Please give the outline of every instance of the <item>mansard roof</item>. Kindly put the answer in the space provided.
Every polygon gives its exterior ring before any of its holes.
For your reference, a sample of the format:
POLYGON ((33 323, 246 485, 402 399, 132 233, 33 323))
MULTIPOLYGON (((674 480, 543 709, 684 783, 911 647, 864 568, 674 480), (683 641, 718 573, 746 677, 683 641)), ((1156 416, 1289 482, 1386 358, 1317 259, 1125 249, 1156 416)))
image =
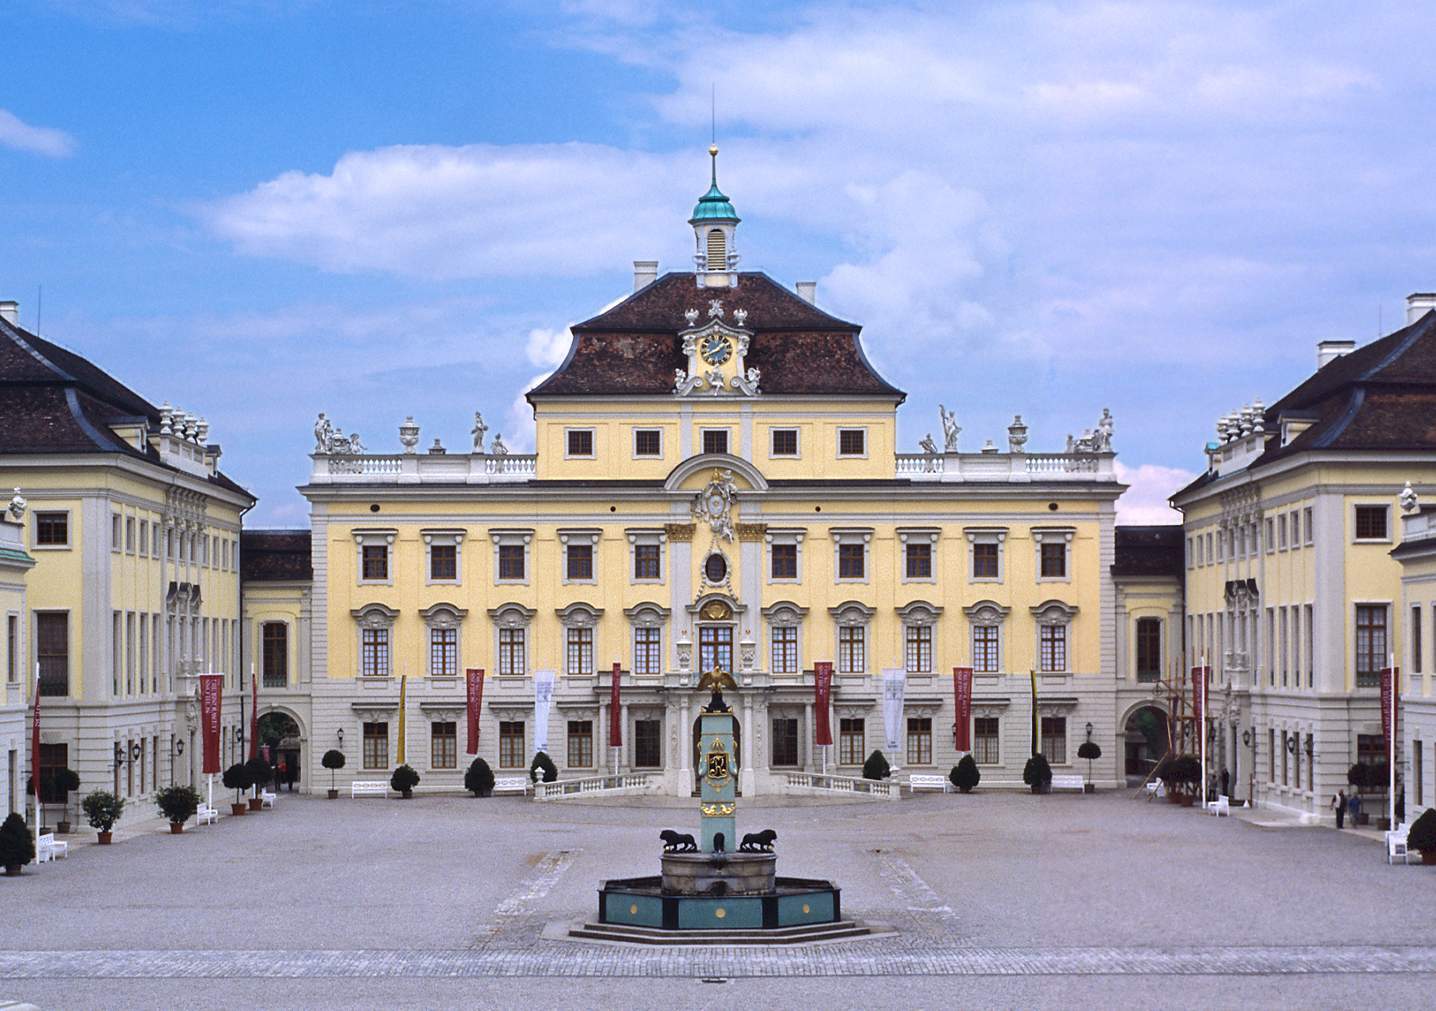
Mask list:
POLYGON ((748 311, 744 327, 753 333, 745 365, 760 369, 764 393, 873 396, 905 399, 904 392, 886 382, 866 359, 859 336, 860 326, 824 312, 760 272, 740 272, 737 288, 712 289, 699 287, 692 272, 669 272, 603 313, 572 327, 573 338, 567 358, 554 373, 530 392, 528 397, 602 395, 667 395, 673 392, 675 371, 689 365, 677 334, 688 328, 684 310, 696 307, 706 319, 709 300, 721 299, 727 320, 737 308, 748 311))
POLYGON ((312 582, 311 535, 308 529, 261 529, 241 531, 241 579, 245 582, 312 582))
POLYGON ((1179 579, 1184 575, 1184 540, 1183 527, 1179 524, 1159 525, 1119 525, 1115 527, 1115 558, 1110 570, 1113 577, 1137 577, 1168 576, 1179 579))

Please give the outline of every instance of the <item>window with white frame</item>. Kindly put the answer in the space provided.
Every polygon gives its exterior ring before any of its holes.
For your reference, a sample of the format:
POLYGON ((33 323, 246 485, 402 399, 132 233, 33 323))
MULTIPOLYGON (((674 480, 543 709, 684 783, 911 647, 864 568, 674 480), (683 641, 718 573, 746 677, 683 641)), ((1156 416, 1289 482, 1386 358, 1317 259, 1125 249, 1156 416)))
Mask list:
POLYGON ((845 674, 863 673, 867 672, 867 635, 868 627, 875 610, 853 600, 830 610, 830 614, 836 622, 837 672, 845 674))
POLYGON ((533 529, 493 529, 488 532, 494 547, 494 573, 496 584, 526 585, 529 580, 533 534, 533 529))
POLYGON ((1044 716, 1040 716, 1040 730, 1041 752, 1052 765, 1067 764, 1067 721, 1065 716, 1044 716))
POLYGON ((663 455, 662 430, 658 428, 634 428, 633 433, 633 457, 638 458, 658 458, 663 455))
POLYGON ((358 627, 360 662, 360 675, 367 677, 389 677, 392 669, 392 628, 398 612, 381 604, 374 603, 350 612, 358 627))
POLYGON ((565 430, 565 458, 593 458, 595 454, 594 445, 594 430, 590 428, 570 428, 565 430))
POLYGON ((1003 659, 1001 647, 1001 633, 1003 623, 1010 609, 990 600, 985 600, 964 608, 971 630, 971 662, 975 673, 995 673, 1003 670, 1003 659))
POLYGON ((562 574, 564 584, 588 584, 597 582, 597 545, 600 531, 588 529, 560 529, 558 535, 564 558, 562 574))
POLYGON ((426 583, 431 584, 457 584, 461 581, 462 563, 462 546, 465 536, 465 530, 422 530, 421 534, 426 550, 426 583))
POLYGON ((565 657, 565 672, 570 675, 592 675, 595 670, 595 651, 596 629, 602 610, 583 603, 574 603, 556 612, 564 629, 565 657))
POLYGON ((870 542, 872 538, 872 530, 868 528, 834 528, 829 530, 834 542, 835 553, 834 572, 836 582, 855 582, 866 583, 868 579, 870 542))
POLYGON ((903 628, 904 642, 904 667, 908 673, 932 673, 934 669, 935 643, 935 633, 942 608, 919 600, 897 610, 903 628))
POLYGON ((776 458, 797 458, 800 454, 799 430, 795 428, 772 428, 770 432, 770 456, 776 458))
POLYGON ((993 716, 975 716, 973 722, 973 739, 974 747, 973 756, 978 765, 995 765, 1000 763, 1000 718, 993 716))
POLYGON ((935 582, 936 560, 939 531, 931 528, 901 528, 897 531, 900 547, 901 581, 905 583, 916 582, 935 582))
POLYGON ((1354 506, 1354 537, 1356 541, 1385 542, 1390 540, 1389 523, 1389 505, 1362 504, 1354 506))
POLYGON ((633 655, 632 670, 635 675, 660 675, 663 671, 663 629, 668 621, 671 611, 654 603, 644 603, 624 611, 631 625, 633 655))
POLYGON ((725 428, 706 428, 701 430, 701 445, 703 454, 727 454, 729 450, 729 431, 725 428))
POLYGON ((1059 581, 1070 581, 1070 551, 1075 531, 1069 527, 1059 529, 1033 529, 1032 535, 1036 548, 1036 570, 1038 574, 1038 582, 1059 581))
POLYGON ((839 458, 861 458, 867 456, 867 428, 855 427, 838 429, 837 436, 838 441, 837 454, 839 458))
POLYGON ((667 540, 666 533, 661 529, 632 529, 625 532, 630 552, 630 573, 632 583, 662 583, 664 576, 664 558, 667 540))
POLYGON ((353 535, 356 545, 358 565, 358 583, 363 584, 392 584, 392 553, 397 531, 391 530, 365 530, 355 529, 353 535))
POLYGON ((975 582, 1001 582, 1005 576, 1004 555, 1007 530, 997 528, 966 528, 963 532, 969 547, 969 578, 975 582))
POLYGON ((528 673, 527 633, 535 611, 514 602, 489 610, 488 615, 495 630, 495 651, 498 673, 502 676, 520 676, 528 673))
POLYGON ((429 640, 429 661, 428 668, 430 677, 456 677, 460 670, 459 642, 461 625, 468 612, 451 604, 440 603, 420 611, 420 616, 427 627, 429 640))
POLYGON ((765 539, 768 555, 767 563, 768 582, 773 583, 796 582, 800 580, 802 547, 806 534, 802 529, 779 529, 769 528, 765 535, 765 539))
POLYGON ((43 510, 34 512, 34 521, 32 543, 35 548, 49 549, 68 548, 70 544, 69 531, 69 512, 61 510, 43 510))
POLYGON ((1308 546, 1313 545, 1314 533, 1314 524, 1313 507, 1308 506, 1303 508, 1302 512, 1303 522, 1303 543, 1308 546))
POLYGON ((1058 601, 1048 601, 1031 609, 1036 622, 1038 635, 1037 650, 1040 670, 1044 672, 1066 672, 1070 670, 1069 641, 1070 625, 1077 612, 1077 608, 1058 601))
POLYGON ((762 613, 768 626, 770 647, 770 673, 796 675, 801 671, 800 628, 808 610, 790 602, 783 602, 763 609, 762 613))

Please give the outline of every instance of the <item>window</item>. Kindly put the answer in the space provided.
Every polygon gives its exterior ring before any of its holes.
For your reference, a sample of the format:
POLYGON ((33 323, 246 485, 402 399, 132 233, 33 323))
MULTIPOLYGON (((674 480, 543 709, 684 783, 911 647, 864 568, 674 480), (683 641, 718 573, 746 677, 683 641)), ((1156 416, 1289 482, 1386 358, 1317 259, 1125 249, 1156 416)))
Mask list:
POLYGON ((1287 533, 1287 518, 1286 514, 1281 514, 1277 519, 1277 541, 1279 550, 1286 550, 1288 546, 1287 533))
POLYGON ((798 574, 798 566, 797 562, 798 548, 797 543, 772 543, 770 547, 770 570, 772 579, 796 579, 798 574))
POLYGON ((866 430, 858 428, 845 428, 838 431, 838 455, 845 457, 861 457, 866 455, 866 430))
POLYGON ((726 454, 728 450, 728 431, 724 429, 705 429, 702 433, 702 451, 706 454, 726 454))
POLYGON ((790 428, 780 429, 776 428, 771 431, 771 450, 770 455, 774 457, 797 457, 799 452, 798 430, 790 428))
POLYGON ((1269 782, 1276 783, 1276 750, 1275 729, 1268 729, 1268 736, 1269 763, 1269 782))
POLYGON ((388 577, 388 546, 383 544, 364 544, 362 548, 362 579, 366 581, 386 581, 388 577))
POLYGON ((999 648, 999 628, 995 625, 974 625, 973 630, 973 643, 972 658, 974 671, 988 673, 1000 671, 999 648))
POLYGON ((932 546, 931 541, 926 542, 910 542, 905 545, 905 571, 907 579, 932 579, 932 546))
POLYGON ((932 765, 932 718, 914 718, 907 718, 907 764, 912 765, 932 765))
POLYGON ((1386 747, 1383 734, 1357 734, 1357 763, 1364 765, 1375 765, 1385 763, 1386 759, 1386 747))
POLYGON ((261 659, 263 683, 264 687, 285 687, 288 683, 287 660, 288 655, 287 644, 288 626, 282 622, 266 622, 261 627, 261 659))
POLYGON ((1314 535, 1313 530, 1314 526, 1313 519, 1313 508, 1308 506, 1303 508, 1302 514, 1304 527, 1303 538, 1304 544, 1309 545, 1313 544, 1314 535))
POLYGON ((1411 650, 1410 670, 1414 673, 1421 673, 1423 669, 1422 642, 1422 610, 1420 606, 1412 606, 1411 611, 1411 626, 1410 630, 1411 650))
POLYGON ((1265 548, 1267 553, 1273 553, 1275 549, 1274 519, 1271 516, 1264 519, 1265 548))
POLYGON ((594 646, 593 629, 588 627, 572 627, 567 629, 566 656, 568 674, 592 674, 594 670, 594 646))
POLYGON ((995 542, 978 541, 972 544, 972 578, 977 579, 999 579, 999 545, 995 542))
POLYGON ((125 548, 127 554, 135 554, 136 536, 136 527, 134 517, 126 517, 125 522, 125 548))
POLYGON ((1424 763, 1423 742, 1419 739, 1413 739, 1412 744, 1412 775, 1414 790, 1414 804, 1421 807, 1424 803, 1424 763))
POLYGON ((458 577, 457 567, 458 549, 457 544, 430 544, 429 549, 430 570, 429 575, 430 581, 455 581, 458 577))
POLYGON ((661 576, 660 553, 661 545, 654 543, 640 543, 634 545, 633 551, 634 573, 634 579, 641 581, 659 581, 661 576))
POLYGON ((861 580, 865 578, 866 544, 859 542, 840 542, 838 546, 838 579, 861 580))
POLYGON ((68 745, 64 743, 47 744, 40 744, 39 764, 39 779, 41 804, 68 804, 69 798, 65 792, 56 788, 55 775, 61 769, 68 767, 68 745))
POLYGON ((861 673, 866 670, 865 655, 865 626, 843 625, 838 628, 838 671, 842 673, 861 673))
POLYGON ((1044 540, 1040 545, 1040 570, 1042 578, 1050 578, 1063 579, 1067 577, 1067 546, 1064 540, 1055 542, 1044 540))
POLYGON ((579 544, 569 543, 566 548, 566 578, 570 581, 592 581, 594 577, 593 558, 593 544, 579 544))
POLYGON ((432 627, 430 631, 430 676, 458 676, 458 629, 451 627, 432 627))
POLYGON ((1289 735, 1287 731, 1283 730, 1281 734, 1281 782, 1284 787, 1290 784, 1290 755, 1288 743, 1289 739, 1289 735))
POLYGON ((1061 672, 1067 670, 1067 626, 1059 624, 1042 624, 1040 628, 1039 646, 1040 650, 1040 669, 1045 672, 1061 672))
POLYGON ((635 674, 654 675, 661 673, 662 660, 661 649, 661 629, 655 626, 641 626, 634 629, 634 654, 633 669, 635 674))
POLYGON ((523 581, 525 577, 525 567, 526 549, 523 544, 500 544, 498 548, 499 562, 499 579, 503 581, 523 581))
POLYGON ((568 429, 566 433, 566 456, 571 457, 592 457, 594 453, 594 432, 590 429, 568 429))
POLYGON ((1303 606, 1304 617, 1305 649, 1305 656, 1307 676, 1307 687, 1314 687, 1314 633, 1313 620, 1314 612, 1313 605, 1308 604, 1303 606))
POLYGON ((68 534, 68 512, 35 512, 35 544, 39 547, 69 547, 68 534))
POLYGON ((594 766, 593 731, 593 720, 569 720, 567 724, 567 766, 575 768, 590 768, 594 766))
POLYGON ((524 768, 526 764, 525 731, 524 721, 499 721, 499 764, 501 768, 512 769, 524 768))
POLYGON ((799 763, 798 728, 798 720, 793 717, 780 716, 772 719, 772 742, 771 765, 775 767, 796 767, 799 763))
POLYGON ((728 566, 725 557, 720 553, 716 551, 706 557, 704 564, 704 571, 705 581, 711 585, 721 585, 726 581, 728 574, 728 566))
POLYGON ((660 429, 634 429, 634 456, 639 457, 658 457, 662 455, 662 434, 660 429))
POLYGON ((1066 764, 1066 717, 1043 716, 1040 720, 1041 751, 1051 764, 1056 765, 1066 764))
POLYGON ((931 673, 933 666, 933 643, 932 638, 933 630, 931 624, 910 624, 905 627, 905 661, 907 671, 911 673, 931 673))
POLYGON ((37 612, 35 616, 36 638, 36 654, 39 665, 39 692, 41 696, 64 696, 69 694, 68 677, 68 612, 37 612))
POLYGON ((638 768, 656 768, 662 766, 661 737, 662 719, 644 718, 634 720, 634 765, 638 768))
POLYGON ((995 717, 976 717, 974 721, 974 759, 980 765, 994 765, 1000 763, 999 733, 999 719, 995 717))
POLYGON ((364 769, 388 769, 388 722, 364 722, 362 732, 362 760, 364 769))
POLYGON ((708 271, 723 271, 727 269, 726 239, 724 232, 717 228, 710 228, 706 237, 706 261, 705 266, 708 271))
POLYGON ((499 674, 504 675, 521 675, 525 673, 525 628, 500 628, 499 633, 499 674))
POLYGON ((733 627, 729 625, 701 625, 699 631, 699 654, 700 672, 707 672, 717 669, 732 672, 733 627))
POLYGON ((1355 662, 1357 686, 1375 686, 1379 684, 1381 669, 1386 666, 1388 657, 1387 636, 1387 608, 1383 605, 1357 605, 1356 610, 1356 651, 1355 662))
POLYGON ((865 721, 861 718, 841 718, 839 722, 839 764, 852 766, 861 765, 865 759, 865 721))
POLYGON ((6 623, 6 662, 7 682, 11 684, 17 683, 19 678, 19 615, 8 615, 6 623))
POLYGON ((436 721, 431 723, 431 769, 457 769, 457 723, 453 721, 436 721))
POLYGON ((1388 539, 1387 527, 1388 507, 1384 505, 1357 505, 1355 509, 1355 539, 1360 540, 1379 540, 1383 541, 1388 539))
POLYGON ((777 674, 798 674, 798 629, 794 626, 787 626, 774 626, 771 630, 771 672, 777 674))
POLYGON ((1136 624, 1136 673, 1139 681, 1152 682, 1159 679, 1162 667, 1161 620, 1156 618, 1139 618, 1136 624))
POLYGON ((361 633, 361 672, 364 677, 387 677, 390 671, 389 628, 362 628, 361 633))
POLYGON ((112 517, 111 540, 111 550, 116 553, 120 552, 123 546, 122 541, 122 516, 118 513, 113 513, 112 517))

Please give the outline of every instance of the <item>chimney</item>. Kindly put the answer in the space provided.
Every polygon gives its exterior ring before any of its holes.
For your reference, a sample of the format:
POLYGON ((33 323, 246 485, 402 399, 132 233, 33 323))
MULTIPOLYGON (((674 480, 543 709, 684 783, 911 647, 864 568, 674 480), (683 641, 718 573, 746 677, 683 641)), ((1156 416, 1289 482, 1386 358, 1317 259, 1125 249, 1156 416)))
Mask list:
POLYGON ((1324 340, 1317 343, 1317 361, 1319 369, 1340 357, 1353 351, 1356 346, 1355 340, 1324 340))
POLYGON ((19 305, 17 301, 13 300, 0 300, 0 318, 6 322, 15 325, 19 325, 19 305))
POLYGON ((798 296, 810 304, 816 304, 816 281, 800 281, 795 283, 795 289, 798 296))
POLYGON ((1407 295, 1406 323, 1409 324, 1414 322, 1436 307, 1436 293, 1418 293, 1407 295))
POLYGON ((634 260, 633 264, 634 270, 634 291, 639 290, 657 280, 658 270, 658 260, 634 260))

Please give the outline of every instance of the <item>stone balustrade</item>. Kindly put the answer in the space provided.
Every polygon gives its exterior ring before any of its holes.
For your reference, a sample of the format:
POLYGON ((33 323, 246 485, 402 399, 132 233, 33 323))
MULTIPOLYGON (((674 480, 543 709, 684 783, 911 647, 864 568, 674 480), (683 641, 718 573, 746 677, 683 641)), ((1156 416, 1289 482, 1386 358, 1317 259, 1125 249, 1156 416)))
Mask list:
POLYGON ((536 474, 536 454, 354 454, 311 454, 312 463, 311 484, 476 484, 521 483, 533 480, 536 474))
POLYGON ((895 476, 917 482, 1003 482, 1020 483, 1062 481, 1116 481, 1115 455, 1109 452, 1039 453, 949 453, 897 454, 895 476))

